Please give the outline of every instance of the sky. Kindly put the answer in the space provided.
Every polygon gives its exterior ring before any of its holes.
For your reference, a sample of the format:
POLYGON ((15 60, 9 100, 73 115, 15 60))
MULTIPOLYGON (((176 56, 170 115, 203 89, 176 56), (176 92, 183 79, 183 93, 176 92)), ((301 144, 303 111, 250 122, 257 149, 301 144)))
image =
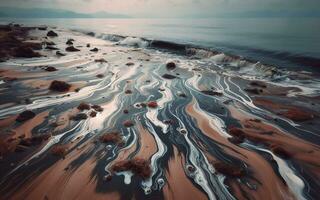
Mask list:
POLYGON ((176 17, 174 16, 209 16, 226 15, 234 13, 257 12, 269 11, 274 12, 284 11, 287 12, 320 12, 320 0, 0 0, 0 6, 3 7, 8 6, 12 7, 35 8, 33 7, 42 8, 55 8, 64 9, 87 13, 100 11, 104 11, 121 14, 125 14, 138 17, 143 16, 176 17))

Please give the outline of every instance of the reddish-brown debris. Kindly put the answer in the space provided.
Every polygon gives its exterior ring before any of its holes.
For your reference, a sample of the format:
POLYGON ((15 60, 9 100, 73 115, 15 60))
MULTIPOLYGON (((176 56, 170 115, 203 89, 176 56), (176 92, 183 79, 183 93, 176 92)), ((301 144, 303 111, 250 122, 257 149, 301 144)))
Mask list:
POLYGON ((69 149, 64 145, 56 145, 51 149, 51 153, 56 156, 58 156, 64 158, 67 153, 67 149, 69 149))
POLYGON ((121 161, 113 165, 111 169, 112 171, 117 172, 130 171, 134 173, 136 175, 142 178, 142 179, 146 179, 150 177, 152 173, 152 172, 149 161, 143 159, 137 158, 130 160, 121 161))
POLYGON ((285 117, 294 121, 301 122, 313 119, 314 117, 314 115, 312 113, 295 108, 292 108, 280 113, 279 114, 285 117))
POLYGON ((86 103, 82 102, 82 104, 81 102, 77 108, 78 109, 81 111, 86 110, 90 110, 90 105, 86 103))
POLYGON ((271 151, 276 155, 282 158, 287 159, 291 157, 292 156, 287 150, 282 147, 278 145, 271 145, 271 151))
POLYGON ((95 116, 96 118, 97 112, 93 111, 90 113, 90 117, 94 118, 95 116))
POLYGON ((157 102, 155 101, 150 101, 152 102, 148 102, 147 106, 150 108, 157 108, 158 106, 157 102))
POLYGON ((115 132, 109 132, 111 133, 107 133, 103 134, 100 138, 100 141, 104 143, 113 143, 118 145, 121 146, 125 143, 124 142, 121 135, 119 134, 121 133, 115 132))
POLYGON ((221 162, 214 162, 213 165, 216 171, 219 173, 223 174, 227 176, 234 177, 240 177, 244 175, 245 173, 245 172, 242 168, 238 167, 228 164, 221 162))

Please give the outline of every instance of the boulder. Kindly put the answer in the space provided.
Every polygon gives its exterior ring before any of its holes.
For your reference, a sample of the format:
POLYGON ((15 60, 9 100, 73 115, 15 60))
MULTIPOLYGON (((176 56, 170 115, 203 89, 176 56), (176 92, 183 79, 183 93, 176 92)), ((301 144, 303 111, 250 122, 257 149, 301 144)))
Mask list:
POLYGON ((47 33, 48 38, 49 37, 58 37, 58 34, 51 30, 47 33))
POLYGON ((91 108, 98 112, 103 112, 104 109, 100 106, 98 105, 92 105, 91 108))
POLYGON ((67 39, 69 40, 65 43, 68 45, 73 45, 74 39, 67 39))
POLYGON ((207 95, 214 96, 222 96, 223 94, 224 93, 220 92, 209 90, 205 90, 201 91, 202 93, 207 95))
POLYGON ((90 108, 91 108, 89 104, 83 102, 82 104, 81 102, 77 108, 78 110, 82 111, 86 110, 90 110, 90 108))
POLYGON ((89 51, 93 52, 98 52, 99 51, 98 48, 94 48, 89 51))
POLYGON ((73 46, 70 46, 65 49, 67 52, 76 52, 81 51, 73 46))
POLYGON ((169 70, 174 70, 176 68, 176 64, 173 62, 169 62, 166 64, 166 68, 169 70))
POLYGON ((147 105, 149 108, 157 108, 158 106, 157 102, 155 101, 150 101, 152 102, 148 102, 147 105))
POLYGON ((53 80, 55 81, 52 81, 50 85, 49 90, 60 92, 65 92, 69 91, 69 90, 71 87, 71 85, 63 81, 53 80))
POLYGON ((35 113, 29 110, 27 110, 25 111, 21 113, 20 113, 16 119, 17 122, 23 122, 31 119, 35 117, 36 115, 35 113))
POLYGON ((168 79, 173 79, 178 78, 176 76, 168 74, 166 74, 162 75, 163 78, 168 79))
POLYGON ((48 67, 47 68, 46 66, 45 71, 52 72, 56 71, 58 70, 54 67, 50 66, 48 67))

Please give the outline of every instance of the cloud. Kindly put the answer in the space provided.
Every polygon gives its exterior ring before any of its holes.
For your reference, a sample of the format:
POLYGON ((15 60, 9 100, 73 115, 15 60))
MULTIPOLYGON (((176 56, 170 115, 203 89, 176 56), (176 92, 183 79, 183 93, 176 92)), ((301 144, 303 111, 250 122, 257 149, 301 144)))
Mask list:
POLYGON ((93 12, 102 10, 111 12, 141 16, 163 16, 167 17, 189 15, 212 15, 235 12, 256 11, 264 11, 269 10, 273 11, 282 10, 320 10, 320 0, 9 0, 11 1, 4 0, 0 0, 0 6, 27 7, 31 8, 33 7, 66 9, 84 12, 93 12))

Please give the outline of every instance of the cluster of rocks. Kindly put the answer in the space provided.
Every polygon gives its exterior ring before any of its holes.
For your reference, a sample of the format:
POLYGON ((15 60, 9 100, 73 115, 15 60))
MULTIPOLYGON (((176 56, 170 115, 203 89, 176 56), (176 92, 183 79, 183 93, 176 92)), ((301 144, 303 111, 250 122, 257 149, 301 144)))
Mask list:
MULTIPOLYGON (((96 117, 98 111, 99 112, 103 112, 103 108, 101 106, 97 105, 90 105, 86 103, 82 102, 84 103, 80 103, 77 108, 79 111, 83 111, 87 110, 90 111, 89 116, 92 117, 92 118, 96 117)), ((89 117, 88 116, 86 113, 79 113, 70 117, 70 120, 77 121, 85 120, 89 117)))

